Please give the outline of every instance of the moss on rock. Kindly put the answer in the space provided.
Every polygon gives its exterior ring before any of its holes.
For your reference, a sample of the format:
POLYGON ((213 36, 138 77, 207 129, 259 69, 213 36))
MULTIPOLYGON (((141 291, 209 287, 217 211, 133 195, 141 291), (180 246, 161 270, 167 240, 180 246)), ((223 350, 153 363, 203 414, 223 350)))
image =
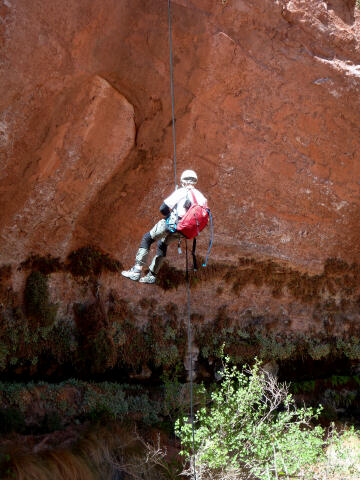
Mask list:
POLYGON ((122 263, 114 259, 109 255, 98 248, 93 246, 86 246, 78 249, 69 254, 66 265, 66 269, 74 276, 80 276, 84 277, 89 276, 99 276, 103 271, 120 272, 123 268, 122 263))
POLYGON ((49 326, 53 324, 55 320, 57 311, 57 306, 51 303, 49 299, 48 281, 47 276, 38 271, 32 271, 27 278, 24 293, 24 303, 26 315, 33 323, 43 327, 49 326))

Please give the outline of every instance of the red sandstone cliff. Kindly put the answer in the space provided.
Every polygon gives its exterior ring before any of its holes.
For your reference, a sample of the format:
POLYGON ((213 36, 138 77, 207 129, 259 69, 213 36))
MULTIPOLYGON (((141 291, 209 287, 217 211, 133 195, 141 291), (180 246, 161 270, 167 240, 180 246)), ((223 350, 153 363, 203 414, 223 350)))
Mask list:
MULTIPOLYGON (((194 308, 207 315, 209 303, 215 308, 226 304, 235 317, 249 310, 254 314, 288 316, 300 324, 312 317, 316 302, 332 300, 340 310, 342 301, 351 299, 354 318, 360 269, 327 271, 314 280, 298 272, 322 272, 326 259, 335 257, 348 263, 360 261, 359 193, 360 189, 359 127, 360 109, 360 34, 359 11, 352 0, 173 0, 173 27, 178 173, 189 167, 198 171, 200 188, 208 197, 215 217, 215 244, 212 256, 213 262, 233 266, 241 256, 287 264, 292 270, 274 264, 240 264, 239 271, 225 274, 221 266, 198 293, 194 308)), ((166 0, 86 0, 58 2, 3 0, 1 4, 1 29, 0 206, 0 263, 16 266, 31 253, 64 257, 81 245, 95 244, 129 267, 141 236, 159 217, 158 206, 173 187, 172 143, 167 10, 166 0)), ((157 296, 161 304, 171 301, 183 304, 183 291, 172 293, 143 289, 117 275, 101 278, 105 296, 111 288, 135 303, 144 296, 157 296)), ((90 297, 66 273, 51 278, 53 300, 62 303, 60 314, 69 315, 68 304, 90 297)), ((14 270, 13 287, 18 292, 23 288, 25 275, 14 270)), ((170 251, 169 262, 183 269, 184 259, 170 251)), ((201 240, 199 249, 204 253, 207 241, 201 240)))
MULTIPOLYGON (((169 249, 169 263, 177 268, 164 267, 156 286, 139 285, 119 276, 120 263, 92 248, 73 251, 88 244, 99 248, 129 267, 142 235, 159 217, 158 207, 173 188, 173 174, 167 9, 167 0, 0 0, 0 372, 1 380, 58 379, 80 376, 90 380, 111 373, 119 381, 151 379, 185 377, 189 366, 185 326, 184 257, 169 249)), ((215 242, 209 267, 192 277, 193 356, 198 377, 211 378, 221 343, 237 362, 251 362, 254 357, 279 362, 282 375, 310 378, 322 359, 329 373, 358 373, 360 358, 360 199, 360 11, 353 0, 172 0, 178 172, 191 167, 199 173, 199 187, 208 196, 215 220, 215 242)), ((84 400, 89 389, 122 403, 122 387, 71 381, 60 386, 23 386, 0 392, 0 409, 20 404, 29 425, 40 424, 59 405, 66 424, 84 416, 92 405, 84 400)), ((200 235, 199 250, 204 255, 208 238, 207 233, 200 235)), ((343 388, 358 388, 349 375, 343 388)), ((56 433, 61 441, 74 434, 70 429, 68 434, 56 433)), ((326 378, 317 388, 327 389, 326 378)), ((49 436, 35 448, 44 448, 49 436)))
MULTIPOLYGON (((348 261, 359 261, 360 230, 358 217, 360 184, 359 127, 360 58, 358 13, 353 1, 286 0, 174 0, 173 7, 176 106, 179 170, 189 167, 198 170, 201 188, 208 194, 216 221, 214 258, 232 261, 240 255, 267 256, 311 268, 320 268, 326 257, 338 257, 348 261)), ((17 263, 31 252, 63 256, 81 244, 92 243, 100 246, 130 265, 135 244, 158 217, 158 206, 173 187, 169 87, 167 4, 166 0, 121 0, 58 2, 3 0, 1 4, 1 97, 0 246, 2 263, 17 263)))

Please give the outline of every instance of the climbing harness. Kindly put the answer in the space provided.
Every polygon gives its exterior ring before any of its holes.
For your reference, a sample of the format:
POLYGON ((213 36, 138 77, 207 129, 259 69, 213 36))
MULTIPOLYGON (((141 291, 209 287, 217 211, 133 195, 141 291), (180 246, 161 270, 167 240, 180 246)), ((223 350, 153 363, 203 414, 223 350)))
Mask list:
POLYGON ((178 216, 177 211, 172 211, 170 215, 166 218, 166 222, 168 230, 172 233, 175 233, 177 229, 178 216))
MULTIPOLYGON (((185 239, 186 247, 186 274, 187 296, 187 323, 188 345, 188 350, 190 358, 190 419, 192 430, 192 452, 193 468, 194 480, 196 480, 195 446, 194 416, 193 413, 193 369, 192 346, 191 323, 191 300, 190 283, 188 263, 188 251, 187 242, 185 239)), ((169 33, 170 64, 170 73, 172 113, 173 148, 174 154, 174 171, 175 189, 177 188, 176 177, 176 148, 175 125, 174 100, 173 73, 172 35, 171 26, 171 0, 168 0, 168 11, 169 33)))

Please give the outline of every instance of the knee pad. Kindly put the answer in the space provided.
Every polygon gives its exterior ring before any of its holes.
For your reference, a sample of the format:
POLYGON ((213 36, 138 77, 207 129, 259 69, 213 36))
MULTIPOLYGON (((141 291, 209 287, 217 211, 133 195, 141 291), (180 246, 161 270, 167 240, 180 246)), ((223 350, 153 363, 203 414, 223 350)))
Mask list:
POLYGON ((160 240, 159 240, 157 244, 157 248, 156 255, 159 256, 166 257, 167 249, 167 245, 164 241, 160 240))
POLYGON ((151 236, 149 231, 143 237, 141 242, 140 247, 141 248, 148 250, 149 250, 151 246, 154 241, 151 236))

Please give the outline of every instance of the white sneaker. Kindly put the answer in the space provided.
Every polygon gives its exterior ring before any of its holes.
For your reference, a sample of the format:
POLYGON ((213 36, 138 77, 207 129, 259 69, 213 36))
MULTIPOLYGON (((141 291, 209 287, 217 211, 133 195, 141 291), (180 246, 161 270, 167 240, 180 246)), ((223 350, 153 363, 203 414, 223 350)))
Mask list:
POLYGON ((139 280, 141 276, 141 270, 136 269, 135 265, 134 267, 127 271, 122 271, 121 274, 125 277, 130 279, 134 281, 139 281, 139 280))
POLYGON ((154 284, 156 280, 156 276, 155 276, 149 271, 146 276, 145 276, 140 279, 140 283, 153 284, 154 284))

